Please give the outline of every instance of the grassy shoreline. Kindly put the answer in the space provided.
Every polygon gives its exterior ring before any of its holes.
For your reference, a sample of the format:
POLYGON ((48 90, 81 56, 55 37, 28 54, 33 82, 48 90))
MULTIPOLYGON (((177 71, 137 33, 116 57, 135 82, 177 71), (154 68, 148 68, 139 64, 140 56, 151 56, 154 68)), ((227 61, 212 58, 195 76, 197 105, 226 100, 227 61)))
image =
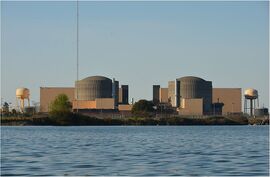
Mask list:
POLYGON ((1 118, 1 126, 104 126, 127 125, 125 126, 134 125, 139 125, 143 126, 152 125, 150 126, 157 125, 247 125, 252 124, 261 125, 269 125, 269 119, 261 118, 249 118, 241 116, 234 117, 214 116, 203 118, 191 118, 178 116, 166 118, 147 118, 139 117, 117 118, 100 118, 92 117, 81 115, 71 114, 70 116, 62 117, 51 117, 47 116, 17 117, 7 117, 1 118))

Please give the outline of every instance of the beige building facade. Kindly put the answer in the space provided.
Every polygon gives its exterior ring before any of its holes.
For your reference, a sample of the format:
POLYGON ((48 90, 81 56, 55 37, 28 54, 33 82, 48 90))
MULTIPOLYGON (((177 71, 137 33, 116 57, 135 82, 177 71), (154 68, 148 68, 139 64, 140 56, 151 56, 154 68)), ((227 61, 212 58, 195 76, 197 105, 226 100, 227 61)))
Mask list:
POLYGON ((40 112, 47 112, 49 111, 49 107, 50 105, 59 94, 64 94, 68 96, 70 102, 72 102, 74 99, 74 88, 70 87, 40 87, 40 112))
POLYGON ((162 103, 168 103, 168 88, 160 88, 159 91, 159 102, 162 103))
POLYGON ((80 109, 96 109, 97 105, 96 107, 96 101, 84 100, 73 100, 72 104, 72 108, 73 110, 80 109))
POLYGON ((238 113, 242 112, 242 92, 241 88, 213 88, 213 93, 212 102, 214 103, 219 102, 224 103, 223 109, 222 110, 222 114, 225 115, 231 113, 238 113))
POLYGON ((128 104, 121 104, 118 106, 118 110, 121 111, 131 111, 133 106, 134 105, 128 104))
POLYGON ((169 81, 168 84, 168 102, 171 103, 172 107, 176 107, 176 91, 175 93, 176 87, 176 81, 169 81))
POLYGON ((194 98, 192 99, 181 99, 181 105, 179 109, 179 114, 182 115, 203 115, 203 99, 201 98, 194 98))
POLYGON ((80 109, 112 109, 116 108, 114 106, 114 99, 112 98, 98 98, 93 101, 91 100, 74 100, 73 103, 73 110, 80 109))
POLYGON ((96 101, 96 109, 115 109, 114 102, 114 98, 98 98, 94 101, 96 101))

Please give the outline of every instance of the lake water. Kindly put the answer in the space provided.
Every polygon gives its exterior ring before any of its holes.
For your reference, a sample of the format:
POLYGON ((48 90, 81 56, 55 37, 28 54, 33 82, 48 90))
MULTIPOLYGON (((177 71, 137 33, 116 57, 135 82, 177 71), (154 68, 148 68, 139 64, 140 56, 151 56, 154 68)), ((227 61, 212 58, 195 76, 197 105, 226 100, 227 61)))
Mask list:
POLYGON ((1 175, 23 175, 27 176, 40 175, 151 175, 219 175, 240 175, 244 176, 253 175, 269 175, 269 126, 124 126, 106 127, 102 126, 98 127, 35 127, 28 126, 22 127, 2 127, 1 129, 1 175))

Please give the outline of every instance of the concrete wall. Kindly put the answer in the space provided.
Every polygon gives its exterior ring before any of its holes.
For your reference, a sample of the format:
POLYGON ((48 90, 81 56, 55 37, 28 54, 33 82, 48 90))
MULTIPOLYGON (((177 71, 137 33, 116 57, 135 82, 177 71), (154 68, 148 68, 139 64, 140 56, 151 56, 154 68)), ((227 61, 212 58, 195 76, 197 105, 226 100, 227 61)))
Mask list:
POLYGON ((94 101, 97 98, 112 98, 112 80, 108 78, 101 76, 92 76, 75 82, 75 95, 78 100, 90 100, 94 101), (76 96, 78 93, 78 97, 76 96))
POLYGON ((219 100, 219 102, 223 102, 224 104, 222 112, 223 115, 225 115, 229 113, 237 113, 242 112, 242 99, 241 88, 213 88, 212 93, 213 91, 213 98, 212 102, 218 102, 218 98, 219 100))
POLYGON ((188 77, 183 77, 179 79, 177 79, 179 92, 179 96, 178 98, 179 100, 183 98, 188 99, 203 98, 203 110, 204 114, 210 114, 212 111, 212 83, 211 81, 207 81, 203 79, 197 77, 191 76, 186 76, 188 77))
POLYGON ((94 100, 96 101, 86 100, 77 100, 79 101, 74 100, 73 103, 73 110, 78 109, 76 108, 81 109, 112 109, 116 108, 114 106, 114 99, 112 98, 98 98, 96 99, 94 100))
POLYGON ((98 98, 94 101, 96 101, 96 109, 112 109, 116 108, 114 106, 114 99, 112 98, 98 98))
POLYGON ((159 91, 159 102, 162 103, 168 103, 168 88, 160 88, 159 91))
POLYGON ((51 102, 55 100, 56 97, 60 94, 66 94, 68 97, 70 102, 72 102, 74 99, 74 90, 76 89, 69 87, 40 87, 40 112, 48 112, 49 110, 49 106, 51 102))
POLYGON ((119 104, 128 104, 129 102, 129 89, 128 85, 122 85, 120 89, 119 87, 119 104))
POLYGON ((175 106, 176 108, 176 85, 175 81, 169 81, 168 84, 168 100, 174 108, 175 106))
POLYGON ((80 109, 96 109, 96 101, 79 100, 77 100, 79 101, 73 100, 73 105, 72 103, 73 107, 72 106, 73 110, 76 110, 77 108, 80 109))
POLYGON ((125 104, 120 105, 118 107, 119 111, 131 111, 133 106, 134 105, 125 104))
POLYGON ((201 99, 181 99, 181 108, 179 110, 179 114, 182 115, 203 115, 203 99, 199 98, 201 99))
POLYGON ((157 104, 159 102, 160 98, 159 97, 159 93, 160 85, 153 85, 153 100, 154 104, 157 104))
POLYGON ((129 89, 128 85, 123 85, 121 86, 122 90, 122 104, 128 104, 129 102, 129 89))
POLYGON ((119 81, 116 81, 114 78, 113 80, 112 93, 112 97, 113 97, 115 102, 115 106, 117 107, 119 102, 119 81))
POLYGON ((123 101, 123 89, 121 88, 119 88, 119 95, 118 102, 121 104, 123 101))

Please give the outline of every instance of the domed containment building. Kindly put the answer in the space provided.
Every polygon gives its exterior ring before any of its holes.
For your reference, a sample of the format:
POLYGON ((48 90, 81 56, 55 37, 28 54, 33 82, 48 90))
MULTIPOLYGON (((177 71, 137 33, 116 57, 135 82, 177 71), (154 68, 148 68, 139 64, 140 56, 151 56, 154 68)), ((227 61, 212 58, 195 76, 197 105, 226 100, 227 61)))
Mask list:
POLYGON ((40 87, 40 112, 49 112, 50 103, 60 94, 65 94, 68 96, 69 100, 72 104, 72 109, 75 110, 88 111, 103 110, 114 111, 118 109, 120 110, 123 105, 128 105, 128 101, 124 102, 119 102, 119 94, 121 93, 121 99, 128 100, 128 86, 126 85, 126 89, 124 93, 120 92, 119 82, 113 79, 113 80, 103 76, 91 76, 75 82, 75 87, 40 87), (122 105, 117 105, 121 103, 122 105))
POLYGON ((180 113, 185 114, 199 114, 197 115, 206 114, 210 114, 212 111, 212 82, 197 77, 191 76, 186 76, 188 77, 184 77, 177 79, 176 80, 176 103, 179 108, 180 105, 180 113))
MULTIPOLYGON (((113 88, 112 90, 113 86, 117 82, 117 88, 118 86, 118 81, 116 81, 112 82, 112 80, 106 77, 100 76, 92 76, 75 82, 75 98, 73 102, 73 109, 87 110, 88 109, 111 109, 111 110, 115 109, 116 104, 116 98, 113 98, 113 92, 112 94, 113 88)), ((115 93, 114 96, 116 96, 115 93)))
MULTIPOLYGON (((212 81, 207 81, 201 78, 192 76, 186 76, 168 82, 167 95, 168 98, 167 101, 170 105, 182 115, 214 115, 241 114, 242 110, 241 93, 241 88, 212 88, 212 81)), ((162 90, 158 84, 153 87, 153 93, 155 92, 155 89, 161 92, 162 90)), ((154 100, 162 101, 161 97, 158 97, 153 94, 153 101, 154 100)))
POLYGON ((93 101, 97 98, 112 98, 112 80, 108 78, 101 76, 91 76, 93 77, 88 77, 86 78, 75 82, 75 98, 77 98, 77 100, 84 100, 93 101))

